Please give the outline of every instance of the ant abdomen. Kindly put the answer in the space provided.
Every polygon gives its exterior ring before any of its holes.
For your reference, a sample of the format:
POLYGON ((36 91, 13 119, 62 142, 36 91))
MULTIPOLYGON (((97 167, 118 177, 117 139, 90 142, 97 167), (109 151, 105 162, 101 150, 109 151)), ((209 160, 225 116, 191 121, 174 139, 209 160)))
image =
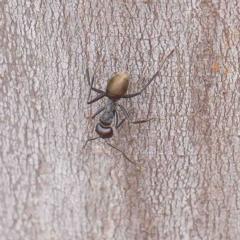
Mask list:
POLYGON ((129 85, 129 81, 130 77, 128 74, 124 73, 119 73, 115 75, 109 80, 109 81, 107 85, 106 93, 107 97, 113 100, 119 100, 127 91, 129 85))

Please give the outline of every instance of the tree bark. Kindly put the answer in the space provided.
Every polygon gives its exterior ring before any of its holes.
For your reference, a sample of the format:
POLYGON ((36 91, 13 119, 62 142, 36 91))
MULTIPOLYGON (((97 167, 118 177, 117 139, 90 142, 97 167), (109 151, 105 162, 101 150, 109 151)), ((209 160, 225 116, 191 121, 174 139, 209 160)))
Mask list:
POLYGON ((0 239, 57 239, 155 239, 238 239, 240 234, 240 193, 239 189, 240 177, 240 133, 239 112, 240 108, 239 79, 240 2, 235 0, 203 1, 84 1, 19 1, 1 1, 1 27, 0 82, 1 86, 0 111, 1 125, 0 199, 0 239), (94 86, 105 91, 108 79, 115 73, 125 71, 131 75, 130 93, 140 90, 160 67, 163 59, 174 48, 174 53, 164 64, 159 75, 141 95, 131 99, 120 99, 120 103, 126 107, 133 119, 146 119, 153 116, 157 119, 136 126, 126 121, 110 140, 111 144, 122 150, 136 164, 132 164, 119 152, 111 148, 102 139, 92 140, 83 150, 83 145, 88 138, 96 137, 95 128, 99 118, 91 119, 95 111, 106 104, 106 98, 90 105, 86 104, 89 88, 86 76, 87 67, 96 80, 94 86))

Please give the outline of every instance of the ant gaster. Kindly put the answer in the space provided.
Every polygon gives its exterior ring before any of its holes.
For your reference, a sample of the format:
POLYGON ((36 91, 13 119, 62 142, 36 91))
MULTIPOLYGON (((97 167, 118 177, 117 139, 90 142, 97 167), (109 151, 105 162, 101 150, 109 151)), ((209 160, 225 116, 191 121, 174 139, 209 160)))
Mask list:
MULTIPOLYGON (((107 85, 106 92, 99 89, 93 88, 94 79, 93 75, 91 82, 90 79, 89 72, 87 68, 86 72, 88 83, 90 87, 87 104, 91 104, 99 100, 104 97, 108 97, 108 101, 106 105, 98 110, 92 117, 93 118, 103 111, 104 112, 100 115, 99 122, 96 126, 95 130, 99 137, 92 138, 87 140, 84 146, 85 147, 88 142, 96 139, 101 138, 105 140, 108 145, 117 150, 121 152, 127 160, 134 164, 125 154, 124 152, 109 143, 106 139, 113 137, 113 130, 110 124, 114 123, 116 129, 120 127, 126 119, 133 124, 137 124, 147 122, 155 118, 151 118, 144 120, 136 121, 132 121, 126 109, 121 105, 116 102, 122 98, 131 98, 141 94, 157 76, 160 73, 157 71, 143 88, 139 92, 131 94, 126 94, 129 84, 130 76, 125 73, 119 73, 113 76, 109 81, 107 85), (125 117, 119 123, 118 119, 118 115, 117 106, 121 109, 125 117), (100 94, 92 100, 90 100, 91 90, 92 90, 100 94)), ((174 50, 172 50, 165 58, 162 63, 159 70, 160 70, 164 63, 170 56, 174 50)))

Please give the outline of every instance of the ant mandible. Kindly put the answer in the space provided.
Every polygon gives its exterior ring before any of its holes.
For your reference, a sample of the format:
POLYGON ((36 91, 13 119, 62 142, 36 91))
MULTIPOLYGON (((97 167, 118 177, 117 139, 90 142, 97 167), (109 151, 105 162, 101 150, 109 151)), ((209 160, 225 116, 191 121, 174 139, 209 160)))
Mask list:
POLYGON ((88 142, 96 139, 100 138, 104 139, 107 144, 113 148, 121 152, 126 159, 132 163, 135 163, 126 156, 124 152, 109 143, 106 139, 113 137, 113 130, 110 125, 114 122, 115 128, 118 129, 123 123, 126 119, 130 122, 134 124, 138 124, 150 121, 155 118, 150 118, 145 120, 133 121, 130 117, 126 109, 121 105, 116 102, 122 98, 131 98, 141 94, 157 76, 160 70, 165 62, 170 56, 174 51, 173 49, 164 59, 160 68, 152 77, 144 87, 139 92, 131 94, 125 94, 128 88, 130 77, 127 73, 119 73, 114 75, 108 82, 107 87, 105 92, 99 89, 93 88, 94 79, 93 75, 91 82, 88 69, 86 71, 87 78, 90 88, 88 96, 87 104, 91 104, 99 100, 104 97, 108 97, 108 101, 106 105, 98 110, 92 117, 93 118, 103 111, 104 112, 100 115, 99 122, 96 126, 95 130, 99 137, 92 138, 87 140, 84 146, 85 147, 88 142), (121 109, 125 117, 118 123, 118 115, 117 106, 121 109), (100 94, 92 100, 90 100, 91 90, 92 90, 100 94))

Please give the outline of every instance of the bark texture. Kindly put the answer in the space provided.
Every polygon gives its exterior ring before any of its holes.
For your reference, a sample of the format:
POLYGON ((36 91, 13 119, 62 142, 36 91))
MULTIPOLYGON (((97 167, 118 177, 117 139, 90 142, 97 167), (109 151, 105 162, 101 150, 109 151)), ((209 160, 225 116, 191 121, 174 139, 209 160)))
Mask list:
POLYGON ((240 233, 240 93, 239 75, 240 43, 240 4, 239 0, 162 1, 148 0, 124 1, 109 0, 35 1, 2 0, 0 4, 1 17, 0 32, 1 43, 0 48, 0 150, 1 154, 0 169, 0 239, 28 240, 105 239, 152 240, 165 239, 239 239, 240 233), (87 106, 88 85, 86 77, 86 67, 96 78, 95 87, 105 90, 108 79, 116 72, 125 71, 131 74, 131 84, 129 92, 137 92, 159 68, 161 61, 172 49, 176 51, 164 65, 159 76, 141 96, 120 101, 128 110, 133 119, 159 118, 151 122, 138 125, 126 123, 116 132, 110 142, 125 152, 128 157, 138 164, 131 164, 119 153, 99 139, 88 144, 86 148, 81 149, 88 138, 97 136, 94 129, 98 119, 90 120, 91 115, 106 103, 106 98, 87 106))

